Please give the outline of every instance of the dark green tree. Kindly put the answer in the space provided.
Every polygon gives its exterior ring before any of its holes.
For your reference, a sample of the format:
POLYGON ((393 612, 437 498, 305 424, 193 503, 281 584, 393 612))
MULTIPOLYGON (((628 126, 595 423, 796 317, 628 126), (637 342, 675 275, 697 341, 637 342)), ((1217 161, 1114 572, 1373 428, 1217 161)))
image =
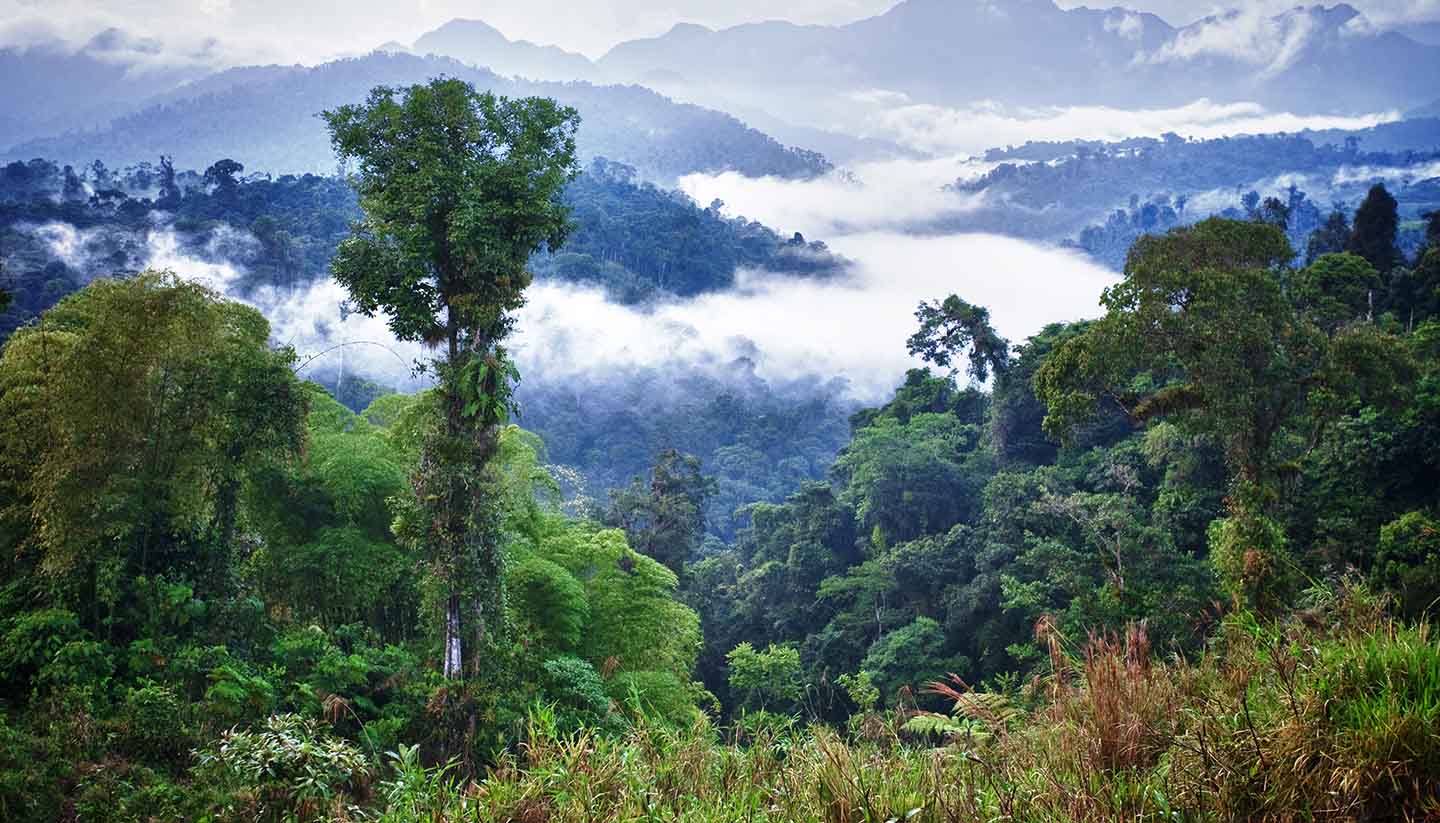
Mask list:
POLYGON ((147 272, 129 280, 99 279, 51 309, 40 322, 21 329, 4 347, 0 370, 0 521, 26 525, 26 544, 66 605, 87 608, 90 626, 122 631, 116 612, 126 604, 132 577, 171 575, 187 578, 205 595, 225 595, 233 590, 239 492, 261 466, 301 451, 307 400, 292 372, 294 351, 268 347, 269 325, 258 312, 169 274, 147 272))
POLYGON ((716 490, 715 479, 702 475, 700 459, 690 455, 683 455, 674 449, 666 449, 658 455, 648 486, 642 478, 635 478, 630 486, 614 494, 605 518, 607 523, 625 530, 634 549, 660 562, 679 575, 699 545, 704 534, 706 501, 716 490))
MULTIPOLYGON (((413 485, 423 516, 425 549, 446 591, 443 673, 452 678, 462 676, 462 598, 470 594, 476 640, 484 638, 486 621, 499 615, 502 566, 490 465, 497 448, 499 430, 512 407, 512 385, 519 377, 503 346, 529 281, 526 262, 540 247, 559 248, 570 229, 568 211, 559 200, 562 189, 575 175, 577 112, 546 98, 508 99, 477 91, 460 80, 439 79, 405 89, 376 88, 364 104, 345 106, 323 113, 338 157, 359 164, 354 181, 364 216, 338 250, 331 268, 337 280, 348 288, 357 310, 369 316, 386 312, 391 330, 401 340, 422 341, 440 350, 431 364, 439 381, 439 421, 426 440, 413 485)), ((477 667, 480 649, 471 652, 477 667)))
POLYGON ((203 175, 203 181, 206 185, 215 187, 217 191, 226 194, 232 194, 240 183, 235 176, 244 171, 243 165, 231 159, 227 158, 218 161, 206 169, 203 175))
POLYGON ((1345 250, 1365 258, 1383 276, 1387 277, 1392 269, 1401 262, 1402 256, 1396 243, 1399 222, 1397 201, 1382 184, 1376 184, 1370 190, 1355 214, 1353 231, 1345 250))
POLYGON ((1312 233, 1308 240, 1305 259, 1307 265, 1325 254, 1338 253, 1346 250, 1350 242, 1351 231, 1348 218, 1340 208, 1335 208, 1323 224, 1312 233))
POLYGON ((987 308, 971 305, 954 294, 941 301, 921 304, 915 314, 921 328, 909 338, 907 345, 909 353, 943 368, 951 368, 952 362, 965 354, 970 362, 966 372, 975 380, 983 383, 992 371, 1003 372, 1010 363, 1009 342, 995 331, 991 325, 987 308))

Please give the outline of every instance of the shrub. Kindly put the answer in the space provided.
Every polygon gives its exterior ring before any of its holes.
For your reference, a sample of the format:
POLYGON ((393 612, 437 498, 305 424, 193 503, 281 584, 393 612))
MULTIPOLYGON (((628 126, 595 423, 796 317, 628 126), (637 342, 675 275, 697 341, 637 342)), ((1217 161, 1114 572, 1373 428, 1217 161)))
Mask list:
POLYGON ((1381 585, 1397 593, 1402 613, 1411 617, 1417 617, 1440 606, 1440 521, 1428 513, 1416 511, 1409 513, 1382 527, 1374 569, 1375 579, 1381 585))
POLYGON ((554 705, 557 726, 560 732, 576 732, 588 727, 605 727, 609 725, 610 700, 605 691, 605 685, 597 671, 587 662, 578 658, 566 656, 545 661, 541 667, 541 700, 554 705))
POLYGON ((771 644, 765 651, 757 651, 749 642, 742 642, 726 655, 729 685, 733 694, 739 697, 745 706, 754 709, 784 711, 793 708, 801 696, 801 664, 799 652, 794 647, 771 644))
POLYGON ((25 688, 31 685, 31 680, 54 656, 66 643, 84 640, 85 636, 74 613, 60 609, 44 609, 23 614, 9 621, 0 640, 0 672, 13 687, 25 688))
POLYGON ((676 727, 689 726, 698 716, 693 686, 668 672, 642 671, 619 673, 610 680, 607 691, 611 698, 634 715, 652 721, 676 727))
POLYGON ((128 690, 120 718, 121 746, 123 750, 137 757, 173 761, 191 749, 193 741, 186 718, 186 707, 171 689, 152 683, 128 690))
POLYGON ((371 771, 367 758, 350 743, 323 732, 319 724, 295 715, 272 715, 258 731, 231 730, 197 754, 196 774, 202 779, 212 780, 229 794, 221 814, 237 816, 244 815, 259 821, 316 821, 349 814, 365 794, 371 771))

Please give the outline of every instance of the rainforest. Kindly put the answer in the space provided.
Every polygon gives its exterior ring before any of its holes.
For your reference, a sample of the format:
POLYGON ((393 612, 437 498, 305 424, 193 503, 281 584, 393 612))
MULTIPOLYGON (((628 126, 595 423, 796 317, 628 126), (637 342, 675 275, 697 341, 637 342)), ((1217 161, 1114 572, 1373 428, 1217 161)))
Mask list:
POLYGON ((548 25, 576 50, 509 38, 478 20, 454 20, 376 49, 356 22, 321 56, 227 5, 225 34, 207 46, 161 1, 79 42, 83 10, 0 5, 0 73, 23 92, 0 102, 0 818, 26 823, 604 821, 1420 821, 1440 816, 1440 114, 1412 75, 1440 65, 1423 6, 1235 11, 1172 27, 1163 2, 1103 12, 1046 1, 870 3, 869 18, 822 3, 770 23, 726 18, 703 2, 666 34, 637 23, 670 13, 613 0, 615 33, 573 31, 535 11, 503 10, 508 29, 548 25), (937 48, 941 32, 1013 70, 996 74, 937 48))

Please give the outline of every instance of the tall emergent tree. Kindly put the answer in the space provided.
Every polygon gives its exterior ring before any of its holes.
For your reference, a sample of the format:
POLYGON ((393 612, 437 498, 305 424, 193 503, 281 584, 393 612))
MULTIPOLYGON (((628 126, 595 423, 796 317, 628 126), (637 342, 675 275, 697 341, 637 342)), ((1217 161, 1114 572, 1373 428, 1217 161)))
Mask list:
POLYGON ((624 529, 636 550, 658 561, 680 576, 704 536, 706 502, 716 491, 716 480, 701 474, 701 461, 693 455, 685 455, 672 448, 664 450, 658 455, 648 486, 641 477, 634 478, 629 487, 615 492, 604 518, 608 524, 624 529))
POLYGON ((563 187, 577 175, 575 138, 579 117, 574 110, 544 98, 509 99, 478 91, 460 80, 441 78, 405 89, 375 88, 365 104, 345 106, 323 113, 339 158, 359 164, 354 179, 364 216, 338 250, 331 268, 337 280, 348 287, 357 310, 367 315, 386 312, 391 330, 401 340, 421 341, 439 350, 433 361, 443 421, 426 440, 413 485, 423 516, 425 549, 446 591, 443 670, 447 678, 462 676, 462 602, 469 597, 476 644, 485 637, 485 616, 497 612, 502 589, 492 462, 500 428, 512 408, 511 389, 518 375, 502 344, 530 279, 525 264, 540 247, 559 248, 569 231, 568 211, 559 200, 563 187))
POLYGON ((1009 368, 1011 355, 1009 341, 999 335, 991 325, 987 308, 970 304, 952 293, 944 301, 922 302, 915 313, 921 328, 909 338, 907 345, 909 353, 943 368, 950 368, 969 346, 967 374, 974 380, 983 383, 991 373, 1002 374, 1009 368))

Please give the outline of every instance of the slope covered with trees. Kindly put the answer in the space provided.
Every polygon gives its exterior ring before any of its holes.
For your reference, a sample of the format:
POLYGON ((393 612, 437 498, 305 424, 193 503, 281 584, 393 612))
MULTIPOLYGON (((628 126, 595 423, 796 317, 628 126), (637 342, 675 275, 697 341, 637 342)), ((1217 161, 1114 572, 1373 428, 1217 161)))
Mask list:
MULTIPOLYGON (((981 177, 956 181, 949 187, 961 195, 984 195, 978 210, 943 221, 942 228, 989 231, 1072 244, 1119 270, 1131 245, 1143 234, 1160 232, 1217 215, 1245 220, 1259 213, 1270 197, 1280 200, 1292 245, 1302 252, 1310 235, 1335 209, 1354 210, 1374 183, 1385 182, 1399 200, 1403 222, 1416 229, 1423 214, 1440 208, 1440 189, 1436 177, 1440 154, 1440 120, 1388 124, 1373 131, 1327 134, 1238 136, 1208 140, 1187 140, 1172 134, 1160 139, 1138 138, 1112 143, 1074 141, 1055 143, 1041 142, 989 150, 985 160, 1000 164, 981 177)), ((1414 230, 1401 233, 1400 245, 1413 253, 1423 241, 1423 233, 1414 230)))
MULTIPOLYGON (((292 292, 323 279, 336 248, 359 213, 354 193, 341 178, 316 175, 245 174, 245 167, 226 157, 201 171, 177 169, 170 157, 112 170, 97 161, 81 168, 39 159, 0 167, 0 256, 7 260, 17 305, 0 323, 0 337, 95 276, 140 271, 156 253, 153 240, 174 237, 175 251, 202 262, 235 266, 234 293, 243 297, 268 288, 292 292)), ((530 263, 538 277, 603 287, 612 299, 628 304, 729 289, 739 268, 762 269, 782 276, 839 277, 848 263, 822 245, 793 235, 787 238, 756 222, 721 216, 715 205, 703 208, 682 195, 640 181, 634 168, 600 158, 566 187, 565 201, 575 214, 576 231, 562 248, 537 254, 530 263)))

